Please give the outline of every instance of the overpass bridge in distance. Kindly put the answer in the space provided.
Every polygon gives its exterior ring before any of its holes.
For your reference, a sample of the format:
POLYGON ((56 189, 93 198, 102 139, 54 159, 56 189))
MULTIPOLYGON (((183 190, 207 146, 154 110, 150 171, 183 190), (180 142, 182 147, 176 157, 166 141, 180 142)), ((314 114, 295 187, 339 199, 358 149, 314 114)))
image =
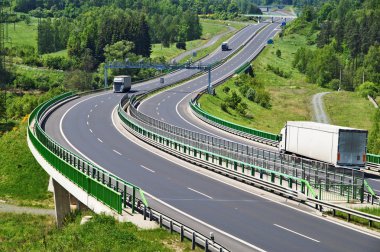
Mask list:
POLYGON ((259 23, 263 19, 270 18, 273 24, 275 18, 283 19, 286 22, 287 19, 292 19, 297 18, 296 16, 288 15, 276 15, 270 14, 266 15, 258 14, 242 14, 242 16, 249 17, 253 17, 257 18, 259 23))
POLYGON ((283 9, 285 6, 281 5, 274 6, 270 6, 266 5, 268 6, 259 6, 257 7, 263 11, 269 12, 270 9, 273 8, 283 9))

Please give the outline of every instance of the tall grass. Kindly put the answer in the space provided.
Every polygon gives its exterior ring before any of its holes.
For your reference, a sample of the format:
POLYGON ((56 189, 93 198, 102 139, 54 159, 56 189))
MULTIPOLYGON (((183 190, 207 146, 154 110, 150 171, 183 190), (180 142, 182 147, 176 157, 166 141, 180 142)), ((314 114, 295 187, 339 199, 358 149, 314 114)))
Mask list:
POLYGON ((91 221, 83 225, 79 225, 82 215, 78 215, 73 221, 69 221, 63 229, 59 230, 55 228, 54 219, 49 216, 39 216, 23 214, 21 215, 0 213, 0 251, 87 251, 187 251, 191 251, 191 244, 188 240, 182 244, 179 240, 179 235, 171 234, 163 229, 143 230, 139 229, 131 223, 119 223, 111 217, 100 215, 95 215, 91 221))

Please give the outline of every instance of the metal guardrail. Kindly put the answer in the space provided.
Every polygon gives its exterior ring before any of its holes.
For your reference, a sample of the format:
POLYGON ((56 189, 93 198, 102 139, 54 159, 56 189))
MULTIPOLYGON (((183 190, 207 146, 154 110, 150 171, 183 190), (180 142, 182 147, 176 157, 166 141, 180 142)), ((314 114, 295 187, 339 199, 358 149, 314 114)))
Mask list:
POLYGON ((200 108, 196 101, 190 102, 189 103, 190 107, 196 116, 200 119, 214 126, 222 129, 231 133, 259 142, 274 146, 278 146, 278 142, 281 137, 278 135, 259 130, 239 125, 222 119, 212 115, 206 112, 200 108))
POLYGON ((58 170, 62 174, 85 191, 120 214, 122 213, 122 209, 128 206, 132 208, 133 213, 137 204, 147 204, 142 190, 138 187, 115 176, 64 148, 45 133, 40 124, 45 113, 53 106, 68 99, 75 97, 77 94, 70 92, 53 98, 34 109, 29 118, 28 125, 28 137, 34 146, 47 162, 58 170), (136 198, 136 192, 140 192, 141 199, 136 198), (127 192, 128 188, 131 188, 131 193, 127 192))
MULTIPOLYGON (((138 111, 135 107, 146 94, 144 94, 139 97, 131 96, 131 106, 129 107, 131 115, 144 123, 143 128, 159 135, 176 141, 179 143, 188 145, 210 153, 222 156, 234 161, 243 162, 247 164, 263 167, 268 170, 282 174, 290 175, 297 178, 306 180, 312 184, 339 184, 360 187, 362 184, 362 173, 352 170, 348 170, 331 167, 324 163, 295 157, 265 150, 233 142, 188 130, 172 125, 166 123, 150 117, 138 111), (352 174, 355 177, 352 179, 352 174)), ((357 200, 363 200, 363 195, 351 194, 357 196, 357 200)), ((326 198, 330 194, 324 194, 326 198)))
POLYGON ((322 201, 312 198, 308 198, 307 201, 316 204, 316 208, 318 208, 321 212, 323 209, 323 207, 332 210, 332 215, 335 217, 337 215, 337 211, 347 214, 347 219, 348 223, 350 221, 352 216, 355 216, 363 219, 368 221, 369 227, 372 227, 373 222, 377 222, 380 223, 380 217, 352 209, 344 207, 330 203, 322 201))
MULTIPOLYGON (((226 175, 233 177, 251 184, 255 184, 262 187, 264 186, 270 190, 278 192, 280 194, 295 198, 298 197, 297 191, 292 190, 293 185, 297 180, 298 182, 295 187, 299 184, 302 192, 316 196, 316 195, 313 189, 310 185, 308 181, 298 178, 288 174, 284 174, 255 165, 237 161, 233 159, 198 148, 191 145, 182 143, 155 132, 151 131, 149 125, 138 121, 124 111, 125 104, 120 103, 118 109, 119 117, 131 133, 152 145, 181 158, 226 175), (246 174, 237 172, 238 166, 250 172, 252 176, 247 176, 246 174), (280 185, 274 184, 274 175, 279 175, 280 179, 280 185), (269 184, 262 179, 263 175, 268 175, 268 179, 270 179, 272 183, 269 184), (252 177, 256 172, 260 174, 261 179, 259 179, 252 177), (287 188, 283 187, 281 181, 287 182, 289 187, 287 188), (213 164, 216 162, 209 162, 212 160, 220 163, 219 165, 213 164), (233 167, 232 169, 228 169, 228 167, 233 167)), ((129 99, 124 99, 127 104, 129 99)))
MULTIPOLYGON (((120 104, 118 110, 119 116, 131 133, 145 141, 165 151, 189 161, 197 163, 204 167, 241 180, 246 183, 255 184, 267 190, 295 199, 314 204, 316 208, 322 211, 323 207, 328 208, 333 210, 333 216, 338 211, 348 214, 348 220, 349 222, 352 215, 367 220, 371 226, 373 222, 380 222, 380 217, 328 203, 324 201, 318 200, 318 196, 315 192, 312 185, 305 180, 301 180, 302 184, 301 193, 308 195, 305 197, 300 196, 299 192, 270 183, 252 178, 251 182, 248 177, 237 173, 236 170, 230 170, 208 163, 208 159, 215 158, 212 153, 203 152, 200 150, 191 146, 187 146, 165 137, 145 129, 140 124, 144 124, 135 120, 124 111, 125 106, 120 104), (256 184, 261 182, 261 184, 256 184)), ((288 182, 293 180, 298 178, 288 177, 288 182)), ((173 224, 169 223, 169 228, 173 230, 173 224)), ((331 190, 342 189, 339 187, 328 189, 331 190)), ((346 193, 350 194, 350 190, 347 190, 346 193)), ((123 100, 128 103, 128 99, 123 100)), ((249 168, 248 164, 245 168, 249 168)), ((332 186, 330 185, 322 185, 325 186, 332 186)), ((162 223, 162 218, 159 222, 162 223)))
MULTIPOLYGON (((214 251, 229 252, 224 247, 198 232, 163 214, 149 207, 142 190, 138 187, 117 177, 98 167, 86 160, 81 158, 58 144, 44 132, 40 125, 41 120, 45 117, 45 113, 54 106, 59 106, 62 102, 78 96, 71 92, 56 97, 40 105, 30 114, 28 124, 28 137, 36 149, 44 158, 51 165, 67 178, 85 191, 112 209, 121 214, 124 208, 128 206, 132 209, 132 213, 136 211, 144 215, 144 220, 149 216, 150 221, 155 221, 160 224, 160 227, 166 227, 173 231, 180 233, 182 242, 185 237, 192 241, 192 247, 194 250, 196 243, 207 251, 214 251), (137 192, 140 192, 141 199, 137 198, 137 192), (126 192, 129 187, 132 193, 126 192)), ((125 98, 120 101, 125 102, 125 98)))

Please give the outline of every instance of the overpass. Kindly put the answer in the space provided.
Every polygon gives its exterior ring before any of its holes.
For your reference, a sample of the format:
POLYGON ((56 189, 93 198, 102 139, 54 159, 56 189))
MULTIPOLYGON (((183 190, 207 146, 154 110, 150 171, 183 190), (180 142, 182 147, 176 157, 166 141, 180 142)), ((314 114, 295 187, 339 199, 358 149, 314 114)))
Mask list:
POLYGON ((260 15, 262 14, 242 14, 242 16, 248 17, 252 17, 257 18, 258 22, 260 23, 261 20, 271 19, 272 23, 273 23, 275 19, 285 20, 284 21, 286 22, 287 20, 296 18, 295 16, 289 15, 282 15, 266 14, 260 15))
MULTIPOLYGON (((377 237, 337 225, 312 215, 313 210, 297 209, 285 202, 280 204, 261 196, 250 187, 228 180, 197 167, 189 168, 188 164, 166 154, 175 154, 182 158, 239 178, 291 197, 306 200, 308 193, 312 194, 312 190, 307 186, 309 182, 290 175, 298 169, 288 170, 289 175, 269 169, 273 159, 273 153, 268 150, 259 158, 247 162, 246 156, 234 154, 236 148, 240 152, 247 147, 240 144, 248 141, 210 128, 183 117, 190 98, 194 90, 203 89, 207 84, 207 76, 199 75, 198 77, 170 90, 143 100, 141 96, 134 100, 107 92, 83 95, 69 94, 51 102, 43 107, 51 114, 37 113, 31 115, 29 140, 36 134, 37 139, 31 148, 39 146, 36 155, 43 153, 42 162, 47 159, 52 167, 62 167, 60 174, 79 185, 83 181, 91 181, 80 185, 78 190, 86 193, 82 199, 75 191, 70 192, 83 200, 92 209, 99 211, 105 209, 116 216, 127 209, 149 206, 168 216, 175 218, 203 234, 213 231, 217 240, 228 249, 237 251, 268 250, 274 251, 295 250, 305 246, 312 250, 336 251, 337 246, 344 251, 354 251, 360 249, 367 251, 376 251, 377 237), (124 114, 124 107, 128 105, 130 114, 124 114), (75 174, 68 168, 68 164, 76 169, 75 174), (149 144, 157 146, 163 151, 153 149, 149 144), (131 108, 131 104, 140 106, 138 110, 131 108), (140 186, 145 190, 139 197, 140 186), (180 101, 185 101, 186 107, 182 106, 180 101), (53 110, 49 105, 58 105, 53 110), (260 163, 265 158, 270 162, 260 163)), ((265 47, 267 39, 274 36, 278 30, 279 23, 269 24, 263 23, 243 29, 230 40, 233 50, 226 52, 215 52, 202 61, 222 61, 213 70, 214 84, 230 76, 245 62, 251 60, 265 47)), ((169 85, 197 74, 198 70, 181 70, 164 77, 169 85)), ((134 95, 160 87, 159 79, 133 85, 134 95)), ((248 148, 250 157, 255 150, 259 156, 258 148, 248 148)), ((70 190, 70 186, 63 181, 64 188, 70 190)), ((53 171, 44 168, 52 175, 53 171)))

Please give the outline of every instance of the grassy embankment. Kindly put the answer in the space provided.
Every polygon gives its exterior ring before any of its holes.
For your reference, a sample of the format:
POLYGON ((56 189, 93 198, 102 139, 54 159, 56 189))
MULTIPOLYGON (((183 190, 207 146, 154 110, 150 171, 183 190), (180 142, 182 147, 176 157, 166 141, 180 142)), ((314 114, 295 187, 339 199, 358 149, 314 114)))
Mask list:
MULTIPOLYGON (((216 35, 227 31, 228 29, 225 24, 216 21, 212 22, 204 20, 201 21, 202 29, 202 34, 201 39, 189 41, 186 42, 186 50, 190 51, 201 46, 209 41, 209 40, 216 35)), ((173 58, 184 52, 185 50, 178 49, 175 44, 171 44, 169 48, 162 47, 162 44, 152 44, 152 52, 151 57, 154 58, 163 56, 169 59, 173 58)))
POLYGON ((10 131, 0 136, 0 151, 1 155, 0 162, 0 199, 12 204, 41 207, 53 207, 53 202, 52 195, 47 190, 49 176, 47 174, 39 165, 31 153, 27 145, 26 138, 26 116, 21 123, 15 122, 11 124, 14 129, 6 129, 10 131))
POLYGON ((292 34, 284 37, 283 39, 277 38, 273 45, 268 45, 258 57, 253 62, 254 71, 258 82, 263 83, 271 98, 271 109, 264 108, 255 103, 250 101, 242 96, 242 101, 248 104, 248 116, 242 116, 233 110, 229 110, 229 113, 224 112, 220 106, 227 96, 222 90, 227 86, 241 96, 238 89, 234 84, 234 78, 216 88, 217 96, 203 95, 200 100, 202 108, 213 115, 238 124, 274 133, 278 133, 286 121, 295 120, 308 120, 312 119, 311 98, 314 94, 327 90, 308 83, 305 76, 292 67, 291 63, 295 53, 299 47, 306 46, 306 37, 302 35, 292 34), (268 65, 277 68, 291 76, 288 78, 284 78, 276 74, 272 71, 268 69, 268 65), (281 50, 281 57, 276 56, 276 50, 281 50))
POLYGON ((372 124, 371 119, 375 111, 375 107, 373 105, 369 100, 362 97, 357 93, 353 92, 347 92, 335 92, 328 94, 324 97, 325 110, 329 117, 332 124, 345 126, 363 129, 371 130, 372 124))
MULTIPOLYGON (((70 219, 62 230, 55 229, 54 218, 50 216, 41 216, 21 214, 0 213, 0 251, 191 251, 191 243, 188 241, 181 243, 178 234, 172 234, 162 229, 144 230, 140 230, 135 226, 130 223, 120 223, 116 221, 111 217, 99 215, 95 215, 91 221, 83 225, 79 225, 81 219, 79 215, 70 219)), ((195 251, 201 251, 198 247, 195 251)))
MULTIPOLYGON (((233 80, 230 80, 216 88, 217 96, 213 97, 208 95, 203 95, 200 100, 203 109, 216 116, 235 123, 254 128, 274 133, 278 133, 286 121, 297 120, 312 120, 313 114, 311 103, 312 96, 317 93, 331 90, 326 89, 319 87, 315 84, 308 83, 306 76, 301 73, 291 65, 294 55, 298 48, 302 46, 307 47, 307 28, 298 34, 293 34, 287 35, 282 39, 276 37, 274 45, 268 45, 253 63, 254 70, 257 80, 263 84, 270 94, 272 107, 269 109, 265 109, 243 97, 243 101, 248 104, 248 117, 240 116, 236 111, 230 110, 228 114, 222 110, 220 106, 227 96, 222 90, 226 85, 239 94, 238 88, 233 84, 233 80), (290 78, 283 78, 267 68, 268 64, 290 74, 290 78), (281 50, 281 57, 276 56, 276 50, 281 50)), ((333 92, 325 96, 325 108, 333 124, 361 128, 371 130, 371 116, 375 110, 372 104, 366 99, 359 96, 353 92, 333 92)))

